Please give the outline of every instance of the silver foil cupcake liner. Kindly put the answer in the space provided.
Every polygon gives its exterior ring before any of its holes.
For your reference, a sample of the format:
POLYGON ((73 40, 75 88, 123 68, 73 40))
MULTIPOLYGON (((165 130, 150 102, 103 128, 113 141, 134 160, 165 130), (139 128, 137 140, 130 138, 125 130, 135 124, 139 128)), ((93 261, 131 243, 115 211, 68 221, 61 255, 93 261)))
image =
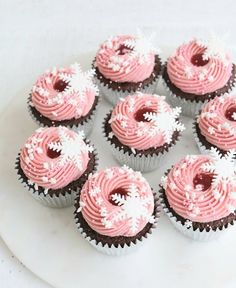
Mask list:
MULTIPOLYGON (((200 231, 200 229, 196 229, 195 231, 191 225, 186 225, 182 224, 180 220, 178 220, 174 214, 168 209, 163 198, 163 194, 161 192, 160 194, 160 199, 161 205, 163 210, 170 220, 174 227, 184 235, 194 240, 199 241, 208 241, 213 240, 218 238, 224 234, 224 231, 228 230, 229 228, 233 226, 234 225, 230 223, 229 222, 227 227, 223 226, 218 228, 215 230, 210 229, 209 231, 205 230, 200 231)), ((235 223, 235 222, 236 221, 232 222, 235 223)))
MULTIPOLYGON (((97 110, 100 104, 100 97, 96 106, 93 110, 89 118, 85 119, 82 124, 74 125, 61 125, 76 132, 80 131, 84 131, 86 137, 87 136, 91 133, 97 113, 97 110)), ((42 127, 49 127, 49 126, 44 124, 37 119, 36 118, 33 114, 30 107, 31 104, 28 103, 28 110, 29 114, 34 122, 39 126, 42 127)))
POLYGON ((126 96, 131 95, 137 92, 149 94, 153 94, 156 90, 158 84, 159 76, 153 81, 153 82, 145 86, 140 88, 135 91, 124 91, 120 90, 120 91, 109 88, 108 85, 106 85, 97 79, 96 80, 96 84, 98 85, 100 92, 105 98, 106 100, 114 106, 119 102, 121 98, 125 98, 126 96))
MULTIPOLYGON (((189 117, 194 118, 198 115, 201 109, 204 104, 211 100, 212 99, 207 99, 204 101, 191 101, 180 97, 173 93, 168 86, 163 78, 162 77, 162 81, 163 85, 167 91, 168 93, 166 97, 167 102, 171 104, 173 107, 180 106, 182 109, 182 114, 189 117)), ((224 96, 222 95, 229 94, 234 88, 235 83, 234 81, 231 88, 229 88, 227 92, 217 96, 216 97, 224 96)))
POLYGON ((114 256, 120 256, 125 255, 134 251, 144 244, 145 239, 146 239, 152 234, 154 230, 157 226, 158 220, 160 216, 161 211, 161 207, 157 196, 154 192, 154 205, 155 209, 154 218, 155 220, 148 232, 140 238, 138 238, 133 242, 128 243, 130 244, 118 245, 117 246, 113 245, 109 246, 108 244, 104 244, 100 242, 98 242, 94 239, 88 235, 86 233, 80 223, 78 219, 75 217, 76 223, 76 225, 79 231, 83 237, 85 239, 98 251, 107 255, 114 256))
POLYGON ((183 115, 194 118, 199 111, 200 111, 202 107, 208 100, 207 100, 203 102, 199 102, 187 100, 177 96, 170 90, 164 79, 162 79, 163 85, 167 91, 168 92, 166 98, 167 102, 173 106, 173 107, 180 106, 182 109, 182 115, 183 115))
MULTIPOLYGON (((65 195, 61 195, 55 196, 57 195, 50 196, 49 194, 45 195, 42 192, 41 194, 34 192, 34 190, 32 188, 28 190, 33 197, 33 198, 40 202, 42 204, 49 207, 54 208, 63 208, 68 207, 73 205, 76 197, 77 193, 79 193, 80 189, 77 189, 77 191, 71 191, 71 193, 66 192, 65 195)), ((23 185, 26 186, 28 185, 23 185)))
MULTIPOLYGON (((74 205, 76 197, 82 188, 84 183, 87 181, 85 179, 82 184, 79 183, 77 188, 74 190, 70 188, 68 189, 69 191, 64 190, 62 195, 62 193, 58 195, 49 195, 49 193, 46 194, 42 192, 40 192, 29 186, 25 181, 20 173, 18 168, 20 164, 19 160, 19 156, 18 155, 16 162, 16 166, 15 168, 19 177, 19 180, 28 191, 31 195, 31 196, 42 204, 49 207, 54 208, 63 208, 68 207, 74 205)), ((86 179, 89 177, 89 174, 93 173, 97 170, 98 160, 97 152, 93 152, 95 159, 95 164, 93 168, 92 172, 87 175, 86 179)))
POLYGON ((210 151, 210 150, 205 147, 201 142, 197 134, 195 123, 194 121, 193 123, 193 128, 192 128, 194 139, 201 154, 206 155, 208 155, 210 151))
POLYGON ((137 171, 146 172, 152 171, 156 169, 161 166, 161 163, 163 163, 163 160, 168 152, 175 146, 173 145, 168 149, 168 151, 164 151, 163 153, 149 155, 145 156, 146 155, 132 154, 134 153, 129 154, 129 152, 124 152, 124 150, 119 148, 114 145, 116 144, 109 144, 111 145, 111 149, 113 156, 117 159, 120 164, 129 166, 130 167, 137 171))

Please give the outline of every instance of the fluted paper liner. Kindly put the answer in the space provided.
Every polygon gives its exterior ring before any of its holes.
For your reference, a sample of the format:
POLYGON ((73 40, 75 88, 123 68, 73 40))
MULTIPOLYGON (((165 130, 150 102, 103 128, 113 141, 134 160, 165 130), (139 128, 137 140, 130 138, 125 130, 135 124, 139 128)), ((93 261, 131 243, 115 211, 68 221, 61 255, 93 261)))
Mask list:
MULTIPOLYGON (((91 132, 94 125, 94 122, 97 114, 97 110, 100 104, 100 96, 98 99, 98 102, 92 111, 90 115, 90 116, 85 119, 84 119, 83 123, 77 124, 71 124, 73 123, 66 125, 60 125, 77 132, 82 131, 83 129, 85 136, 88 136, 91 132)), ((32 112, 30 105, 30 99, 28 99, 28 110, 29 114, 34 122, 39 126, 42 127, 51 127, 49 126, 44 124, 37 119, 32 112)))
MULTIPOLYGON (((98 250, 98 251, 111 256, 119 256, 124 255, 136 250, 139 247, 144 244, 144 240, 148 238, 153 232, 153 230, 157 227, 157 223, 160 216, 161 207, 160 206, 159 200, 156 194, 154 192, 154 222, 147 233, 139 238, 135 239, 133 242, 127 243, 121 246, 122 245, 116 245, 118 246, 113 245, 109 246, 108 244, 100 242, 98 242, 94 239, 91 236, 87 235, 79 221, 77 217, 76 218, 77 213, 82 213, 80 212, 75 211, 75 217, 76 225, 78 229, 81 234, 94 248, 98 250)), ((74 201, 79 201, 79 196, 78 198, 74 201)))

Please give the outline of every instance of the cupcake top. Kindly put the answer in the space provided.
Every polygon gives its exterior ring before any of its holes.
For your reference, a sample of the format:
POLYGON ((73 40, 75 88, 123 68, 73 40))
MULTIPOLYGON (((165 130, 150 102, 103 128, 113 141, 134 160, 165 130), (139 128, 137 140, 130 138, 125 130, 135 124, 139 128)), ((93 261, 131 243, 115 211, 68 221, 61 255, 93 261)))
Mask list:
POLYGON ((163 179, 163 185, 170 207, 179 215, 191 221, 204 223, 207 222, 215 221, 227 216, 236 210, 236 168, 233 157, 236 155, 232 152, 228 152, 226 156, 222 157, 216 148, 211 148, 211 155, 195 155, 187 156, 175 165, 163 179))
POLYGON ((92 152, 93 148, 85 143, 83 132, 77 133, 64 127, 60 126, 61 127, 40 128, 28 139, 21 151, 20 158, 20 165, 30 184, 34 184, 45 188, 45 193, 47 193, 48 189, 57 189, 65 187, 71 182, 79 178, 83 174, 87 167, 89 160, 89 152, 92 152))
POLYGON ((117 36, 110 38, 101 45, 97 53, 96 58, 96 64, 98 69, 103 76, 113 81, 118 82, 139 82, 149 78, 152 73, 154 69, 155 61, 155 54, 157 51, 152 44, 151 41, 153 37, 151 36, 147 38, 139 31, 136 36, 126 35, 117 36))
POLYGON ((167 64, 167 72, 170 79, 173 84, 184 92, 199 95, 201 95, 213 92, 225 86, 231 77, 232 69, 232 62, 231 57, 225 50, 221 42, 213 36, 207 41, 199 40, 195 39, 186 44, 181 45, 175 52, 174 55, 169 58, 167 64))
POLYGON ((154 209, 154 197, 151 189, 147 181, 143 177, 140 172, 136 172, 124 165, 123 167, 114 167, 100 171, 90 176, 81 191, 80 200, 80 207, 78 212, 82 212, 84 219, 93 230, 100 234, 112 237, 119 236, 135 236, 145 227, 148 222, 154 223, 154 219, 153 215, 154 209))
POLYGON ((236 95, 227 95, 223 96, 217 97, 205 104, 197 120, 201 134, 205 137, 207 141, 221 149, 225 151, 232 149, 236 149, 236 95))
POLYGON ((77 119, 83 116, 86 116, 92 107, 96 95, 98 95, 98 90, 93 82, 94 70, 89 70, 86 72, 82 72, 80 65, 76 63, 67 68, 54 68, 45 72, 36 82, 32 89, 31 96, 31 105, 35 107, 42 115, 52 120, 58 121, 74 119, 77 119))
POLYGON ((156 148, 166 144, 170 144, 172 140, 173 134, 176 131, 183 131, 184 127, 183 125, 179 123, 178 118, 181 111, 181 107, 171 108, 167 103, 164 96, 152 95, 139 93, 137 94, 128 96, 123 100, 118 103, 112 112, 109 122, 111 126, 112 132, 119 140, 123 144, 134 150, 145 150, 152 147, 156 148))

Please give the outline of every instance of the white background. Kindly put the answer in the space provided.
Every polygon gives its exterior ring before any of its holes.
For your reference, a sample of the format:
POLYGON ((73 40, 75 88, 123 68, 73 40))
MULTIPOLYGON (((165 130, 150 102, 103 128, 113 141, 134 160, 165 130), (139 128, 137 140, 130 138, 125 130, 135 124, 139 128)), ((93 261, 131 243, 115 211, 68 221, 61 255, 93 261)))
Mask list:
MULTIPOLYGON (((152 29, 157 32, 156 41, 166 45, 175 45, 194 36, 211 31, 221 34, 229 33, 228 43, 236 47, 236 34, 235 29, 236 25, 236 1, 232 0, 219 1, 217 0, 199 1, 185 0, 152 0, 132 1, 118 0, 114 1, 110 0, 49 0, 18 0, 0 0, 0 111, 1 115, 14 97, 22 97, 25 91, 29 91, 36 77, 46 69, 54 65, 64 65, 74 61, 79 53, 88 50, 96 50, 98 43, 102 41, 107 37, 116 33, 134 33, 137 27, 150 31, 152 29), (44 58, 50 56, 50 61, 45 65, 44 58), (70 59, 63 57, 66 52, 71 55, 70 59)), ((17 287, 45 288, 49 286, 38 279, 14 258, 4 243, 0 239, 0 288, 17 287)))

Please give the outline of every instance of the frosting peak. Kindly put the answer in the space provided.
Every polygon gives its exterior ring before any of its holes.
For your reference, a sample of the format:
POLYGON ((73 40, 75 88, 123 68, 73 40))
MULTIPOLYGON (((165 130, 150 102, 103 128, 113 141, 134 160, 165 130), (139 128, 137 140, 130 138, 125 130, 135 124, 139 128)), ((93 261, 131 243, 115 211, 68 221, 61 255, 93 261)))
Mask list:
POLYGON ((101 234, 112 237, 119 236, 134 236, 144 228, 148 222, 153 223, 154 219, 152 215, 154 210, 154 199, 152 191, 147 181, 142 176, 140 172, 136 172, 126 166, 120 167, 112 167, 91 175, 85 184, 81 192, 80 199, 80 206, 79 211, 81 210, 83 217, 92 229, 101 234))
POLYGON ((150 76, 153 71, 155 63, 155 54, 156 50, 151 43, 152 37, 147 38, 140 32, 138 32, 137 36, 123 35, 114 37, 109 39, 103 43, 97 53, 96 58, 96 64, 100 72, 107 78, 117 82, 138 82, 142 81, 146 79, 150 76))
POLYGON ((217 220, 227 216, 236 210, 236 168, 234 164, 234 159, 235 153, 233 152, 228 153, 225 157, 222 157, 216 149, 211 149, 211 156, 199 155, 192 155, 184 158, 173 167, 163 181, 166 194, 169 203, 176 213, 185 218, 195 222, 209 222, 217 220))
POLYGON ((236 149, 236 113, 233 111, 236 111, 236 95, 226 95, 224 96, 217 97, 205 104, 198 118, 198 123, 201 133, 206 139, 210 143, 225 151, 232 149, 236 149))
POLYGON ((93 82, 94 70, 83 72, 79 64, 76 63, 67 68, 54 68, 48 71, 39 78, 33 87, 31 95, 32 101, 32 105, 43 115, 49 119, 59 121, 79 118, 88 114, 94 102, 95 96, 98 95, 98 90, 93 82))
POLYGON ((184 92, 199 95, 201 95, 213 92, 225 86, 230 78, 232 71, 232 61, 230 56, 224 50, 219 48, 217 43, 212 40, 210 41, 197 40, 195 39, 186 44, 181 45, 175 52, 175 54, 168 59, 167 66, 167 71, 170 79, 173 84, 184 92))
POLYGON ((134 95, 127 96, 124 100, 119 102, 113 110, 110 120, 112 131, 122 144, 126 145, 133 149, 144 150, 153 147, 159 147, 167 143, 169 144, 172 140, 173 134, 176 131, 182 131, 185 127, 179 123, 178 119, 181 109, 177 107, 172 109, 167 103, 164 96, 152 95, 139 93, 134 95))
POLYGON ((46 193, 48 189, 57 189, 65 187, 71 182, 79 178, 84 172, 86 170, 89 159, 89 154, 92 150, 92 148, 84 142, 84 136, 82 132, 78 134, 71 130, 60 126, 61 127, 40 128, 27 140, 25 145, 22 149, 20 157, 20 164, 23 171, 29 180, 31 182, 45 188, 46 193))

